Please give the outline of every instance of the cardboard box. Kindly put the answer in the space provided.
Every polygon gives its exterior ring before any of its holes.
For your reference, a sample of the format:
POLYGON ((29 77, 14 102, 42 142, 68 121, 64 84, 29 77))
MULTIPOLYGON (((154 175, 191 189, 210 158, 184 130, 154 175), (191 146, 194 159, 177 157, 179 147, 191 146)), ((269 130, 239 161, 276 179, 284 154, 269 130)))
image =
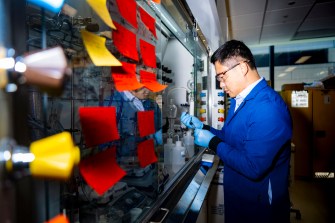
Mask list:
POLYGON ((293 125, 293 129, 292 142, 295 146, 295 154, 290 158, 294 160, 295 167, 294 168, 294 173, 296 177, 305 178, 310 178, 312 175, 312 146, 313 142, 312 138, 313 134, 312 115, 313 117, 312 100, 312 93, 308 91, 300 90, 287 90, 280 92, 289 109, 292 117, 293 125), (307 104, 300 106, 296 106, 296 103, 292 103, 292 92, 307 92, 308 94, 307 104))
POLYGON ((307 91, 293 90, 285 90, 280 93, 287 104, 290 110, 293 122, 293 133, 292 142, 295 146, 294 164, 295 174, 296 177, 305 177, 310 178, 314 177, 315 172, 334 172, 335 170, 335 118, 335 90, 327 89, 308 89, 307 91), (302 97, 300 101, 296 99, 292 99, 292 94, 296 94, 298 92, 308 92, 307 97, 302 97), (297 100, 294 102, 291 100, 297 100))

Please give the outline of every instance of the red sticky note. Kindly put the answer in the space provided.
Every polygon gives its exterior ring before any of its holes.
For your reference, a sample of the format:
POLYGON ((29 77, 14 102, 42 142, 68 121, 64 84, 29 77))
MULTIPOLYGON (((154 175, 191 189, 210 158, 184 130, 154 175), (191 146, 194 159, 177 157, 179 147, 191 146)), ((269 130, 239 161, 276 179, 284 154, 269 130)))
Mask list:
POLYGON ((119 139, 119 136, 116 121, 116 107, 80 107, 79 110, 80 121, 85 142, 87 147, 91 147, 94 146, 119 139))
POLYGON ((137 121, 139 132, 140 137, 143 137, 155 133, 154 118, 154 111, 138 111, 137 113, 137 117, 138 123, 137 121))
POLYGON ((138 144, 137 146, 137 150, 140 167, 144 168, 145 167, 150 164, 158 161, 157 157, 155 153, 154 147, 154 143, 153 139, 149 139, 138 144))
POLYGON ((156 61, 155 46, 152 45, 143 40, 140 40, 140 48, 142 59, 143 59, 143 63, 147 66, 154 68, 156 68, 156 61))
POLYGON ((137 12, 136 10, 137 4, 135 1, 136 0, 116 0, 117 5, 120 13, 123 18, 131 24, 134 28, 138 28, 137 20, 136 16, 137 12))
POLYGON ((112 39, 113 37, 113 42, 116 47, 120 53, 127 57, 137 61, 139 60, 138 54, 136 46, 136 35, 132 32, 115 22, 114 23, 114 24, 117 29, 118 30, 113 30, 112 39))
POLYGON ((142 22, 143 22, 148 29, 155 37, 157 39, 155 24, 155 19, 149 14, 141 7, 139 9, 142 22))
POLYGON ((158 92, 164 90, 167 86, 168 85, 163 85, 158 82, 156 76, 156 74, 152 73, 142 70, 140 72, 141 83, 144 84, 145 87, 154 92, 158 92))
POLYGON ((104 193, 116 183, 126 175, 126 173, 123 169, 119 167, 116 161, 116 149, 114 146, 113 148, 109 148, 104 151, 89 157, 81 161, 79 165, 79 169, 81 174, 89 186, 90 185, 100 196, 104 193))
POLYGON ((123 66, 119 67, 113 67, 111 73, 112 71, 112 77, 114 81, 115 86, 118 91, 133 90, 139 89, 140 88, 144 86, 144 85, 138 82, 136 76, 136 64, 127 63, 125 62, 121 62, 123 66))

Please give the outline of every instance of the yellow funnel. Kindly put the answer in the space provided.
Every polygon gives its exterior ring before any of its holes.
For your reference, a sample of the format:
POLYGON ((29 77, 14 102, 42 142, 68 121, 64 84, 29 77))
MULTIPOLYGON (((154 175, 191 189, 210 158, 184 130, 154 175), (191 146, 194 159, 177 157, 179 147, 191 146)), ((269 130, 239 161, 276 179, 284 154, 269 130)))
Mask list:
POLYGON ((74 145, 71 135, 67 132, 63 132, 34 142, 30 146, 30 152, 34 154, 35 158, 33 162, 30 163, 30 171, 33 176, 42 177, 62 179, 67 179, 71 176, 74 165, 78 164, 80 160, 80 151, 78 147, 74 145))

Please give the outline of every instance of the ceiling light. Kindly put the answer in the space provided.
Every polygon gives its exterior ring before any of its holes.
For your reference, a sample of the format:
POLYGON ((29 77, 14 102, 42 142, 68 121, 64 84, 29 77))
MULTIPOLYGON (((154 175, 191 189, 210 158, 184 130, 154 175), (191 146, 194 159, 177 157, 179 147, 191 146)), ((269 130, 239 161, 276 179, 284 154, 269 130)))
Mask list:
POLYGON ((289 67, 284 71, 287 72, 291 72, 297 68, 295 67, 289 67))
POLYGON ((299 58, 295 63, 296 64, 301 64, 305 62, 312 57, 310 56, 303 56, 299 58))
POLYGON ((283 77, 287 75, 287 73, 281 73, 277 76, 279 77, 283 77))

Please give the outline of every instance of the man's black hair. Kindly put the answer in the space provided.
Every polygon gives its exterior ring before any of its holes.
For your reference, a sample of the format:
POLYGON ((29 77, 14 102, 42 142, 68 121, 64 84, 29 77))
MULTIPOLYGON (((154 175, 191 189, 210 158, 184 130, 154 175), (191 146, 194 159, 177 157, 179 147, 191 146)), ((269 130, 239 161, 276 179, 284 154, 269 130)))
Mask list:
POLYGON ((256 66, 254 57, 250 50, 242 41, 235 40, 231 40, 226 42, 226 43, 222 45, 215 51, 211 57, 211 63, 215 64, 216 60, 222 64, 228 59, 240 57, 246 59, 244 60, 249 62, 248 63, 251 69, 256 69, 256 66))

